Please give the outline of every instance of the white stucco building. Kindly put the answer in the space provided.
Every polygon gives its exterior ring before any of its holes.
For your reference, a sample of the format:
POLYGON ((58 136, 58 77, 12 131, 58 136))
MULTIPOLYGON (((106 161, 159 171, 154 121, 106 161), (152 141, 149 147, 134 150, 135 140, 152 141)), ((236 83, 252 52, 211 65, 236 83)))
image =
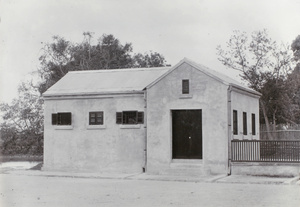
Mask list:
POLYGON ((184 58, 176 65, 172 67, 85 71, 70 72, 43 94, 45 102, 44 166, 44 170, 103 172, 136 173, 145 171, 154 174, 169 174, 184 173, 196 175, 208 174, 226 174, 228 170, 228 163, 230 144, 231 139, 259 139, 259 98, 260 94, 242 85, 230 78, 184 58))

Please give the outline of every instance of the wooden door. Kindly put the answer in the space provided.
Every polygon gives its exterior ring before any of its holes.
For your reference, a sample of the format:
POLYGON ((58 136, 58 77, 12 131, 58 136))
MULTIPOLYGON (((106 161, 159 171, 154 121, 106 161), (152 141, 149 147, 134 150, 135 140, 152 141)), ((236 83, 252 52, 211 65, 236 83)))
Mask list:
POLYGON ((173 159, 202 159, 202 110, 172 110, 172 140, 173 138, 172 145, 172 155, 173 159))

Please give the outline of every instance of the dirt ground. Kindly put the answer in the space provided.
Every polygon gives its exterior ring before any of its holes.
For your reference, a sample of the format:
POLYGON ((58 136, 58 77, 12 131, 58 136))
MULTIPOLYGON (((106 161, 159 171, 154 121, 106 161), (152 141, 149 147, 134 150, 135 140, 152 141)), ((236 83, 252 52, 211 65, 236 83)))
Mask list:
POLYGON ((49 176, 38 176, 27 174, 14 174, 7 172, 2 172, 0 175, 0 206, 3 207, 53 207, 66 206, 70 207, 103 206, 143 206, 206 206, 220 206, 224 207, 241 206, 266 206, 275 207, 279 206, 286 207, 300 207, 300 185, 254 184, 225 183, 189 182, 124 179, 82 178, 49 176))

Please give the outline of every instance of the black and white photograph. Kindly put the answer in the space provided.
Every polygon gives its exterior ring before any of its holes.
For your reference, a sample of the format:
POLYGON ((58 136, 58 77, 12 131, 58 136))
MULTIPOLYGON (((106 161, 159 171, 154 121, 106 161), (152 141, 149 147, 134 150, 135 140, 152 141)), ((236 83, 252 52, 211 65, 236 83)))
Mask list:
POLYGON ((0 0, 0 207, 117 207, 121 206, 136 207, 233 207, 237 206, 300 207, 300 0, 255 0, 249 1, 225 0, 28 0, 0 0))

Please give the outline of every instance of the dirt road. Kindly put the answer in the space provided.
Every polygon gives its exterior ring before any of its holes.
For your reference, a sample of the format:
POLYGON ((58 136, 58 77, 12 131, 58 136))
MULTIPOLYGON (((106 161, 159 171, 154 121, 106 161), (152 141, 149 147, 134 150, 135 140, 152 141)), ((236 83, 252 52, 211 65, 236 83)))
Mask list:
POLYGON ((118 179, 77 178, 68 177, 36 176, 7 174, 0 174, 0 207, 10 207, 14 206, 23 207, 53 207, 66 206, 70 207, 103 206, 193 206, 226 206, 270 206, 274 207, 279 206, 291 206, 300 207, 300 185, 250 184, 216 183, 205 183, 169 181, 130 180, 118 179))

